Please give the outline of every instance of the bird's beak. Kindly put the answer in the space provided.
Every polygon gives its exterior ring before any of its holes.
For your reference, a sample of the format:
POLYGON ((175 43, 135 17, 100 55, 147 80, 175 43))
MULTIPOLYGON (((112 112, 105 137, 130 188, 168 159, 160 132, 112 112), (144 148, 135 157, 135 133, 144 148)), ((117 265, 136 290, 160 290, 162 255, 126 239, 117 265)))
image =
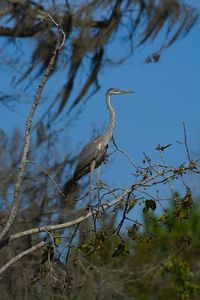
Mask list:
POLYGON ((135 92, 133 91, 125 90, 121 90, 120 93, 125 94, 130 94, 135 92))

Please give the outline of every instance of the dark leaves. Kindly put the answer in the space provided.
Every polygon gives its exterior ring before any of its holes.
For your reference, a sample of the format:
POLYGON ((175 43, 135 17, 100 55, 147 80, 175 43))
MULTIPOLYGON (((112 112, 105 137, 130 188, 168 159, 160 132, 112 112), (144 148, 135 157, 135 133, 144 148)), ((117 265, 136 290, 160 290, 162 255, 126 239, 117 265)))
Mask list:
POLYGON ((156 202, 154 200, 150 199, 151 200, 146 200, 145 203, 145 207, 143 209, 143 213, 145 213, 149 211, 150 208, 153 212, 154 211, 156 210, 156 202))
POLYGON ((121 256, 127 256, 125 255, 129 254, 128 245, 127 243, 120 243, 117 248, 116 247, 113 253, 112 257, 121 256))
POLYGON ((137 239, 139 235, 138 231, 140 227, 140 225, 135 223, 136 224, 134 224, 130 227, 128 229, 128 235, 131 239, 135 240, 137 239))
POLYGON ((159 62, 160 58, 160 53, 155 53, 146 57, 145 62, 147 64, 154 62, 155 63, 159 62))
POLYGON ((159 144, 158 144, 155 149, 159 151, 163 151, 162 152, 166 149, 172 145, 173 144, 169 144, 162 146, 159 144))

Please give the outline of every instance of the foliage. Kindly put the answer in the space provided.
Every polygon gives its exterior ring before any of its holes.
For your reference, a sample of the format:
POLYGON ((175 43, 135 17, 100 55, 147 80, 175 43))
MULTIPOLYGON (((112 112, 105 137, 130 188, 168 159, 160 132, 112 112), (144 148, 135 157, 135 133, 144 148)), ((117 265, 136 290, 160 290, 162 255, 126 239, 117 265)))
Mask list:
POLYGON ((162 269, 162 275, 166 272, 171 274, 170 282, 172 290, 173 290, 175 295, 176 295, 177 299, 186 300, 191 299, 191 298, 195 292, 199 292, 200 290, 200 285, 196 284, 193 279, 194 275, 186 262, 175 256, 171 256, 165 263, 162 269))
MULTIPOLYGON (((121 64, 128 57, 117 57, 115 62, 109 54, 109 46, 117 34, 120 39, 123 43, 123 49, 127 47, 130 56, 135 48, 146 43, 150 40, 153 41, 163 29, 165 31, 162 46, 146 59, 146 62, 158 61, 163 50, 169 47, 179 38, 188 34, 198 19, 198 13, 192 6, 178 0, 163 1, 136 0, 101 0, 81 1, 77 4, 73 1, 32 1, 28 0, 20 1, 8 1, 0 0, 0 16, 2 24, 0 28, 0 37, 10 38, 9 43, 16 43, 19 39, 24 40, 30 39, 34 40, 33 47, 28 65, 24 61, 21 50, 14 54, 12 65, 17 65, 22 68, 21 77, 16 79, 17 82, 28 78, 31 74, 36 78, 42 74, 48 65, 54 44, 56 40, 56 36, 53 24, 45 19, 49 11, 65 31, 66 37, 65 50, 62 51, 60 59, 57 58, 56 66, 52 71, 53 74, 62 69, 64 80, 55 97, 57 106, 52 112, 57 115, 65 108, 73 91, 76 92, 75 85, 76 80, 81 71, 85 73, 85 81, 72 101, 71 109, 81 103, 94 93, 101 87, 98 79, 101 71, 105 66, 116 64, 121 64), (126 22, 126 30, 123 29, 126 22)), ((55 107, 54 101, 48 108, 55 107)), ((2 98, 6 99, 5 94, 2 98)))
MULTIPOLYGON (((150 183, 149 187, 151 190, 151 180, 156 174, 155 169, 150 171, 148 162, 146 168, 141 169, 141 186, 134 185, 134 193, 129 192, 115 209, 107 213, 99 211, 91 220, 86 220, 74 228, 67 228, 57 232, 50 233, 47 228, 43 233, 43 237, 46 242, 46 247, 36 254, 23 259, 22 267, 24 276, 18 276, 16 287, 22 286, 19 295, 19 299, 23 299, 23 294, 29 293, 30 297, 55 297, 55 293, 58 293, 58 297, 84 299, 89 288, 89 297, 93 299, 99 289, 103 290, 100 299, 104 299, 108 293, 111 298, 130 299, 134 297, 141 299, 154 297, 164 300, 159 285, 166 295, 166 299, 189 299, 197 294, 199 290, 198 279, 197 249, 199 248, 200 212, 198 205, 194 202, 191 190, 188 188, 183 196, 177 193, 172 194, 171 206, 159 211, 160 199, 150 198, 145 181, 150 183), (143 221, 139 222, 132 217, 138 203, 143 213, 143 221), (27 291, 30 281, 32 285, 31 291, 27 291), (144 184, 145 190, 141 195, 141 188, 144 184), (44 295, 47 288, 48 295, 44 295)), ((15 232, 19 232, 41 224, 54 224, 75 218, 81 214, 85 215, 81 198, 76 204, 67 203, 68 198, 64 199, 58 196, 57 188, 50 179, 41 169, 34 165, 30 164, 26 171, 21 202, 22 207, 18 215, 18 221, 15 226, 15 232), (40 184, 35 184, 40 177, 40 184)), ((3 131, 1 141, 4 146, 1 150, 0 168, 9 171, 10 177, 7 172, 1 173, 2 202, 1 213, 1 222, 6 221, 6 204, 8 200, 8 195, 15 175, 12 171, 14 162, 21 157, 15 155, 19 152, 20 143, 15 143, 21 139, 20 134, 16 132, 10 142, 3 131)), ((19 253, 31 246, 38 244, 34 236, 25 236, 21 239, 1 250, 1 263, 12 258, 16 245, 19 253)), ((13 277, 9 275, 11 271, 14 277, 17 273, 18 264, 8 271, 3 278, 4 293, 6 298, 10 298, 13 291, 7 288, 7 284, 12 285, 13 277)), ((55 178, 64 172, 67 157, 63 157, 63 164, 49 166, 47 174, 55 170, 55 178)), ((170 176, 184 176, 186 166, 181 165, 181 175, 177 175, 178 169, 170 169, 170 176)), ((38 160, 41 149, 37 146, 37 151, 33 151, 34 147, 32 143, 32 160, 38 160)), ((166 176, 163 172, 163 181, 158 176, 158 181, 167 184, 166 176)), ((105 186, 102 191, 113 196, 113 191, 108 191, 105 186)), ((48 158, 50 154, 48 149, 43 148, 48 158)), ((166 166, 164 172, 168 172, 166 166)), ((56 148, 51 150, 55 152, 56 148)))

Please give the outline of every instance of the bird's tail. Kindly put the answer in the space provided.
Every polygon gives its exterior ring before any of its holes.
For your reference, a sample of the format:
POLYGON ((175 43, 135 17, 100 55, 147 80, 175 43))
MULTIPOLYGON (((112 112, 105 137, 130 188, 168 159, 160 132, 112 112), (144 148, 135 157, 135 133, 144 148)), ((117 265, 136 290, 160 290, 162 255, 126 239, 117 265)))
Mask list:
POLYGON ((62 198, 63 202, 64 200, 64 205, 65 205, 71 209, 74 209, 78 200, 80 193, 80 187, 77 181, 73 179, 71 179, 67 181, 63 187, 62 191, 63 191, 64 196, 62 198))

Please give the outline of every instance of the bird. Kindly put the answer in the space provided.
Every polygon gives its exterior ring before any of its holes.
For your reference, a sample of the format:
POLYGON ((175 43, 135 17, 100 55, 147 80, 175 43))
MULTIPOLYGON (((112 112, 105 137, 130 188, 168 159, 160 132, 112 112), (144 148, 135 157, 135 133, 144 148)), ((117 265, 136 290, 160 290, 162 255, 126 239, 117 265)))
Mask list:
POLYGON ((109 112, 110 118, 108 126, 104 134, 100 136, 95 138, 88 144, 83 148, 79 155, 78 160, 72 179, 66 182, 63 188, 63 192, 72 203, 72 198, 74 198, 75 190, 77 194, 78 188, 77 182, 84 176, 90 172, 90 204, 91 202, 92 180, 94 169, 98 168, 97 183, 99 188, 99 173, 100 165, 106 162, 108 145, 113 136, 113 132, 115 125, 115 112, 111 104, 110 98, 114 95, 129 94, 133 93, 133 91, 119 89, 117 88, 109 88, 106 93, 106 104, 109 112))
MULTIPOLYGON (((109 120, 109 124, 104 134, 94 139, 81 150, 78 160, 73 176, 72 181, 76 182, 84 176, 90 172, 90 196, 92 189, 92 180, 94 169, 99 168, 102 163, 106 161, 108 145, 113 136, 113 132, 115 124, 115 112, 111 104, 111 96, 116 95, 133 93, 133 91, 125 90, 117 88, 109 88, 106 93, 106 103, 109 113, 110 118, 109 120)), ((98 173, 98 183, 99 181, 99 171, 98 173)), ((68 186, 70 185, 66 185, 66 187, 68 186)))

